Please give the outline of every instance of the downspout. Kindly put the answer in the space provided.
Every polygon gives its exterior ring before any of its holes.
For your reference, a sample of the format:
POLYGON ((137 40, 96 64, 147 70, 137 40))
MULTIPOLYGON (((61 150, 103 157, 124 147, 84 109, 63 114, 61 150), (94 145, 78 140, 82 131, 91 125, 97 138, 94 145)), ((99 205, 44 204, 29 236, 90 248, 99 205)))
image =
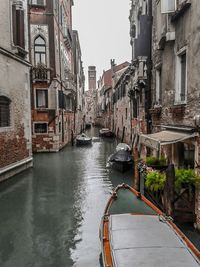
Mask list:
POLYGON ((60 34, 60 5, 58 5, 58 37, 59 53, 59 60, 60 76, 60 80, 61 92, 62 100, 61 104, 62 114, 61 112, 62 120, 62 143, 64 143, 64 101, 63 90, 62 73, 61 55, 61 50, 60 45, 61 47, 60 34))
POLYGON ((149 49, 148 66, 148 71, 147 76, 148 74, 147 85, 147 112, 147 134, 151 133, 152 128, 151 115, 149 111, 149 110, 151 107, 151 91, 152 73, 152 28, 153 24, 152 9, 152 0, 149 0, 149 5, 148 12, 150 27, 150 34, 149 49))

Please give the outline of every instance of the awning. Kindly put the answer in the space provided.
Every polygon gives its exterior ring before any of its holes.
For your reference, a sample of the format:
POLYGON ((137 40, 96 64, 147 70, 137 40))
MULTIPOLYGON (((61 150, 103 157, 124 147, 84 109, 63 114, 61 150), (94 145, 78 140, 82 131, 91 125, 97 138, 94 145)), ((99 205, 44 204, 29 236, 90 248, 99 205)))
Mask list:
POLYGON ((140 144, 144 144, 144 145, 153 149, 158 150, 160 149, 160 146, 165 145, 173 144, 179 142, 198 136, 198 133, 183 133, 172 131, 161 131, 156 133, 145 135, 144 134, 140 135, 140 144))

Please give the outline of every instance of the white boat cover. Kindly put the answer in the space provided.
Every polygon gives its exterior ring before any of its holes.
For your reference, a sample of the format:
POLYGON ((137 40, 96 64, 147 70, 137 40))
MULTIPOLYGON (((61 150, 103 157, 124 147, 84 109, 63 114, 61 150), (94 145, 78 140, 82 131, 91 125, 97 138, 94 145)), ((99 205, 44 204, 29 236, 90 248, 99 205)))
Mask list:
POLYGON ((119 143, 116 148, 116 151, 123 150, 130 151, 131 150, 130 146, 125 143, 119 143))
POLYGON ((164 221, 159 219, 158 215, 141 215, 122 214, 118 215, 110 215, 109 226, 113 263, 115 267, 187 267, 195 267, 200 266, 199 262, 182 240, 176 233, 172 227, 164 221))

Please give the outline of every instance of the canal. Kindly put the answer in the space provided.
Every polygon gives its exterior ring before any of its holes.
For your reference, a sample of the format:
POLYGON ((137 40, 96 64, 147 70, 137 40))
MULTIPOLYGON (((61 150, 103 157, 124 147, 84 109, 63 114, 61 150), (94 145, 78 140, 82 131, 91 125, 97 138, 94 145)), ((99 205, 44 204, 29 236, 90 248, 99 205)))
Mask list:
MULTIPOLYGON (((125 182, 131 185, 133 182, 133 175, 132 171, 122 174, 106 168, 106 162, 109 155, 113 152, 116 145, 116 140, 102 139, 89 147, 84 147, 68 146, 58 153, 48 153, 36 154, 34 157, 34 168, 31 169, 5 182, 0 184, 0 267, 69 267, 73 266, 80 267, 99 267, 100 242, 99 239, 99 227, 104 208, 111 191, 117 184, 125 182)), ((92 136, 97 136, 97 130, 93 129, 88 133, 92 136)))

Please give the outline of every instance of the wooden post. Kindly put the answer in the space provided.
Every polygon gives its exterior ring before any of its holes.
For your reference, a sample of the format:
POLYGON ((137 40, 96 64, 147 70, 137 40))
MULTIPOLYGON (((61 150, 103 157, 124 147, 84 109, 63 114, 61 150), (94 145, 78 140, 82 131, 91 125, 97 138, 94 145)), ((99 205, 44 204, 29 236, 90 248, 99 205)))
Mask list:
POLYGON ((134 187, 138 192, 140 189, 140 177, 138 169, 138 165, 137 165, 139 157, 139 154, 137 148, 133 148, 134 165, 134 187))
POLYGON ((175 184, 174 186, 175 180, 175 169, 173 164, 170 164, 166 170, 166 183, 164 189, 164 210, 166 214, 172 217, 174 217, 174 190, 175 184))

